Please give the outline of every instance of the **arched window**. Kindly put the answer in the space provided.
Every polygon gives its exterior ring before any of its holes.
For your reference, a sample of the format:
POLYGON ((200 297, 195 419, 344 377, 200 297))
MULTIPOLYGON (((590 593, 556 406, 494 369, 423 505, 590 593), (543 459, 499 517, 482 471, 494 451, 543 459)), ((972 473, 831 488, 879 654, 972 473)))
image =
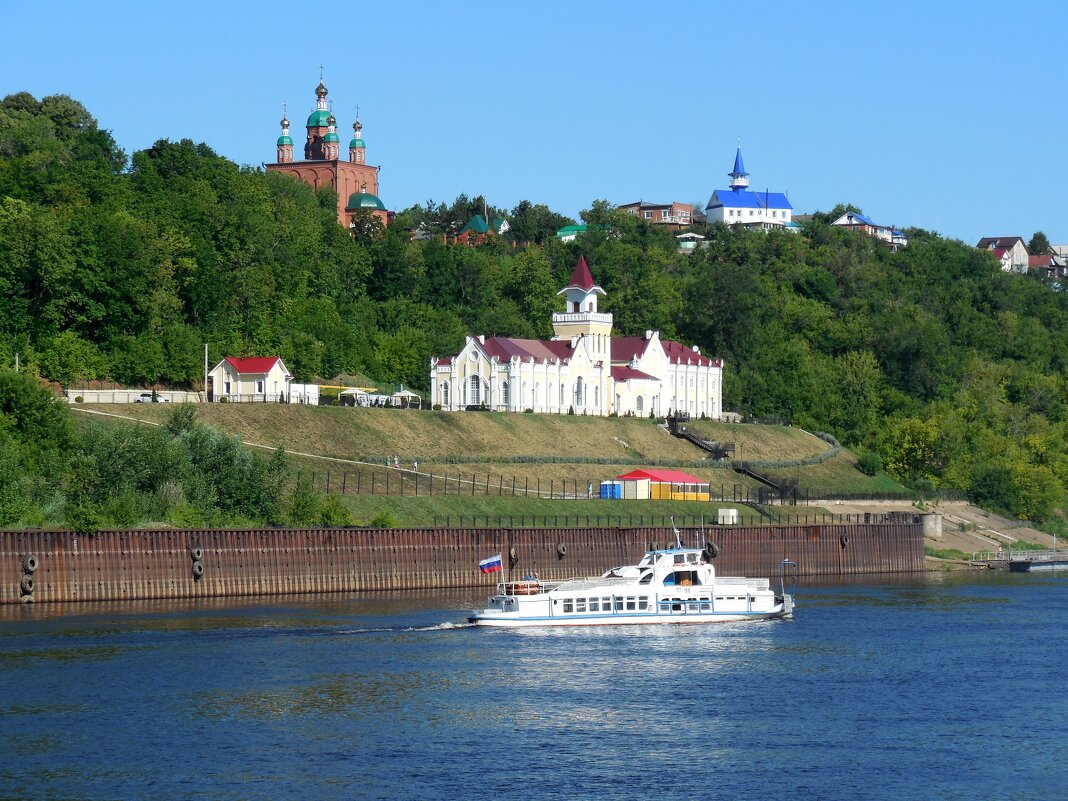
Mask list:
POLYGON ((470 405, 480 405, 481 401, 481 395, 480 391, 481 387, 480 377, 476 374, 470 376, 470 389, 468 403, 470 405))
POLYGON ((576 379, 574 395, 574 403, 576 407, 581 407, 583 404, 583 378, 580 376, 576 379))
POLYGON ((551 405, 553 398, 553 383, 549 382, 547 385, 546 398, 546 406, 551 405))
POLYGON ((621 396, 618 394, 616 394, 615 399, 615 409, 616 414, 620 414, 622 410, 622 405, 621 396))
POLYGON ((599 385, 595 385, 594 390, 594 407, 600 409, 599 385))
POLYGON ((506 407, 510 407, 510 383, 508 379, 506 379, 501 382, 501 398, 502 404, 506 407))
POLYGON ((447 381, 440 384, 439 402, 443 407, 447 407, 449 404, 449 385, 447 381))
POLYGON ((533 408, 537 408, 540 400, 540 383, 535 381, 533 392, 532 404, 533 408))
POLYGON ((643 412, 643 397, 639 395, 636 399, 635 404, 636 412, 640 414, 643 412))
POLYGON ((564 406, 565 391, 565 387, 563 381, 559 386, 559 394, 558 407, 561 408, 564 406))
POLYGON ((522 385, 522 389, 521 393, 520 404, 523 404, 528 395, 528 382, 523 380, 522 385))

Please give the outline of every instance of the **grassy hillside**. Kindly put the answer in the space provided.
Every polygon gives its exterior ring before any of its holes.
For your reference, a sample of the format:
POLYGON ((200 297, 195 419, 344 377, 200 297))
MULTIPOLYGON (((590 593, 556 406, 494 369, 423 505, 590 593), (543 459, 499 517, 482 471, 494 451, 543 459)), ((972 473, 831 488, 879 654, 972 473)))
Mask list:
MULTIPOLYGON (((214 404, 198 407, 198 420, 250 442, 270 447, 283 447, 292 454, 309 454, 375 464, 379 482, 384 481, 386 457, 398 456, 406 469, 418 459, 421 473, 456 476, 495 486, 512 484, 549 485, 598 483, 644 464, 664 463, 678 466, 712 484, 714 492, 743 493, 759 484, 705 458, 705 453, 686 441, 674 437, 648 419, 444 412, 303 406, 214 404)), ((829 445, 811 434, 794 428, 695 421, 692 427, 704 437, 737 443, 736 458, 771 461, 808 458, 827 452, 829 445)), ((767 472, 800 480, 802 487, 853 492, 900 490, 900 486, 884 477, 870 478, 855 469, 853 456, 844 451, 824 464, 767 472)), ((166 420, 172 408, 162 405, 102 405, 82 408, 160 423, 166 420)), ((336 478, 346 471, 372 473, 368 466, 331 463, 294 456, 298 469, 323 474, 328 468, 336 478)))
MULTIPOLYGON (((366 408, 235 404, 211 404, 198 408, 198 420, 253 442, 294 451, 344 458, 378 458, 396 454, 409 461, 415 457, 425 462, 487 456, 508 460, 533 456, 583 457, 690 461, 702 459, 702 452, 683 440, 676 439, 647 419, 614 419, 574 416, 436 412, 366 408)), ((167 418, 170 408, 163 405, 100 406, 89 408, 160 422, 167 418)))

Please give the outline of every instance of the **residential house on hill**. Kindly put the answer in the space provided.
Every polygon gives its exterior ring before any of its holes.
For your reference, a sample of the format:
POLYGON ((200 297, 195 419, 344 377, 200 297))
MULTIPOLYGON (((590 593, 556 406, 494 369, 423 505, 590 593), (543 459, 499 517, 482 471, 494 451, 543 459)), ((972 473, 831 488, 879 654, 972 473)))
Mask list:
POLYGON ((830 224, 860 232, 887 244, 894 250, 907 245, 907 237, 900 231, 891 226, 885 226, 874 223, 868 218, 858 212, 847 212, 830 224))
POLYGON ((488 236, 498 236, 509 230, 509 224, 502 218, 498 217, 488 222, 481 214, 476 214, 468 221, 455 238, 455 242, 462 244, 474 245, 483 243, 488 236))
POLYGON ((226 357, 208 373, 207 394, 208 402, 217 402, 224 399, 229 402, 285 402, 289 397, 289 386, 294 378, 279 356, 243 358, 226 357))
POLYGON ((449 411, 482 408, 499 411, 605 416, 609 415, 662 416, 673 410, 720 420, 722 413, 722 361, 703 356, 698 347, 661 339, 658 331, 648 330, 642 336, 612 337, 613 315, 597 311, 598 298, 606 292, 595 283, 585 259, 580 257, 568 284, 558 294, 566 296, 566 311, 552 314, 554 337, 546 341, 503 337, 469 336, 459 354, 430 360, 431 404, 449 411))
POLYGON ((575 224, 562 227, 556 232, 556 236, 560 241, 565 242, 574 241, 578 235, 586 232, 587 228, 586 224, 575 224))
POLYGON ((976 246, 976 248, 991 251, 999 261, 1001 268, 1004 272, 1026 273, 1028 269, 1028 251, 1023 239, 1017 236, 1011 237, 985 237, 980 239, 976 246))
POLYGON ((1047 255, 1028 255, 1028 270, 1043 279, 1062 279, 1068 277, 1068 259, 1054 254, 1047 255))
POLYGON ((641 201, 621 205, 617 207, 653 224, 667 227, 671 230, 678 230, 693 224, 693 204, 674 202, 665 204, 649 203, 641 201))

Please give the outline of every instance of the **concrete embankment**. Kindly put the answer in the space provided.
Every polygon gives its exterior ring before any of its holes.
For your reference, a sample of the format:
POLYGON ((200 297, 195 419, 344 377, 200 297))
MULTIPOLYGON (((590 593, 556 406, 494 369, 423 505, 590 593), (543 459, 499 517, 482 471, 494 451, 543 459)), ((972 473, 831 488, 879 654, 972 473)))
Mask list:
MULTIPOLYGON (((544 580, 599 574, 612 566, 635 563, 649 547, 671 547, 675 541, 671 528, 369 529, 138 530, 106 531, 89 534, 61 531, 0 532, 0 604, 272 595, 491 586, 501 575, 481 575, 477 568, 478 560, 501 552, 508 577, 517 578, 535 569, 544 580)), ((715 565, 721 575, 777 576, 782 559, 796 561, 800 576, 840 576, 924 570, 924 515, 914 515, 905 520, 864 524, 725 526, 681 530, 683 544, 696 547, 712 541, 720 549, 715 565)))

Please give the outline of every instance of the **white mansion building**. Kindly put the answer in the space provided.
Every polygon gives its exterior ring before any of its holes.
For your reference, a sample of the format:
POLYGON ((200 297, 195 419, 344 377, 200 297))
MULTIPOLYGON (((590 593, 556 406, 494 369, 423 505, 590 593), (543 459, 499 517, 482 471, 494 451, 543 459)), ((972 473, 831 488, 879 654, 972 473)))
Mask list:
POLYGON ((431 404, 450 411, 482 406, 498 411, 588 415, 663 416, 675 410, 719 420, 722 415, 722 361, 701 355, 699 348, 660 338, 659 331, 646 331, 644 336, 612 338, 613 314, 597 312, 597 298, 606 292, 594 282, 584 257, 580 257, 568 285, 558 293, 566 296, 566 311, 551 316, 555 335, 550 341, 481 336, 469 337, 459 355, 431 359, 431 404))

